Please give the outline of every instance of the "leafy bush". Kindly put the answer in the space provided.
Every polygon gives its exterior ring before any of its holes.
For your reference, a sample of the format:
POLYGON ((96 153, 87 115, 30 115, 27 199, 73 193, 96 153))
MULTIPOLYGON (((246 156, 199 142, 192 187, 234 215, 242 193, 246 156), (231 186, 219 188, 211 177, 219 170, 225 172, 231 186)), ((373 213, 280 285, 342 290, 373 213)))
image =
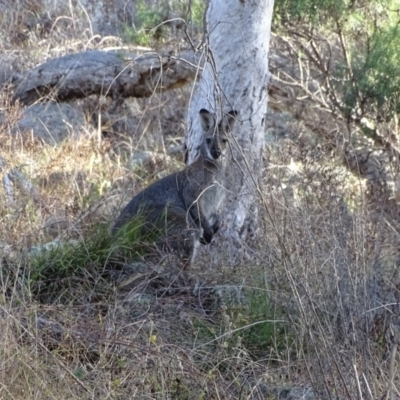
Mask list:
POLYGON ((380 121, 387 121, 400 112, 399 78, 400 74, 400 32, 398 22, 398 2, 393 0, 376 0, 372 1, 358 0, 353 1, 347 0, 276 0, 274 20, 277 29, 286 30, 285 26, 296 26, 300 36, 308 38, 313 45, 314 56, 308 59, 319 68, 327 80, 326 86, 328 94, 334 88, 337 99, 330 105, 334 110, 340 112, 347 119, 358 123, 364 118, 380 121), (329 54, 315 55, 316 42, 322 43, 324 41, 330 44, 329 54), (340 59, 329 60, 332 54, 340 54, 340 59))
POLYGON ((326 24, 329 20, 336 19, 342 16, 346 8, 347 0, 275 0, 274 16, 273 16, 275 23, 279 24, 288 21, 293 23, 304 22, 310 22, 316 26, 322 22, 326 24))
POLYGON ((344 93, 345 111, 348 116, 359 104, 361 116, 370 112, 380 119, 389 119, 396 113, 400 113, 400 30, 398 25, 380 29, 373 33, 367 43, 367 47, 365 52, 361 52, 356 48, 352 48, 352 67, 353 79, 357 85, 348 85, 344 93))
MULTIPOLYGON (((174 1, 163 0, 153 5, 149 5, 143 0, 138 0, 136 7, 136 13, 135 24, 133 27, 127 24, 123 25, 123 34, 126 40, 134 42, 140 45, 146 46, 150 45, 155 41, 163 42, 168 33, 168 29, 174 26, 180 28, 185 24, 191 26, 193 30, 198 31, 203 22, 203 16, 205 8, 205 4, 202 0, 186 1, 172 0, 174 1)), ((173 34, 175 40, 180 39, 173 34)))

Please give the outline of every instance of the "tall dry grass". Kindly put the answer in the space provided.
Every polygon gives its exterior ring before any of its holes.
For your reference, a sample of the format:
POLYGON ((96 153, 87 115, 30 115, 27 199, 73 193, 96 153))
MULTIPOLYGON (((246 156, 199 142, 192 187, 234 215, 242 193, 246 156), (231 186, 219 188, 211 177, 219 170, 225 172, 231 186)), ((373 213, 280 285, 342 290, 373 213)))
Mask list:
MULTIPOLYGON (((9 399, 206 399, 361 399, 400 398, 397 346, 399 339, 399 228, 370 200, 367 183, 348 172, 339 160, 341 156, 310 140, 304 149, 298 137, 313 137, 296 117, 288 116, 285 128, 293 132, 265 152, 266 168, 260 187, 259 237, 249 244, 248 257, 232 268, 217 250, 206 262, 200 259, 187 275, 165 267, 162 257, 158 264, 144 264, 139 260, 110 260, 115 248, 106 241, 97 240, 120 208, 139 189, 182 164, 166 156, 168 145, 180 143, 188 93, 181 91, 126 105, 127 132, 117 131, 119 121, 112 121, 101 141, 88 134, 53 147, 30 136, 10 135, 11 128, 24 111, 17 105, 10 105, 10 94, 2 91, 1 170, 3 177, 14 170, 15 178, 8 187, 4 179, 0 189, 0 398, 9 399), (149 168, 132 163, 131 155, 140 150, 156 150, 163 157, 149 168), (58 243, 61 251, 43 250, 43 244, 58 243), (39 271, 37 255, 51 254, 39 271), (56 264, 61 269, 47 273, 56 264)), ((92 40, 86 21, 65 13, 79 34, 58 23, 48 32, 23 30, 34 11, 24 3, 18 1, 2 21, 1 34, 17 31, 12 45, 25 55, 20 57, 1 40, 3 56, 22 68, 63 52, 97 47, 101 42, 92 40)), ((100 101, 84 105, 89 123, 103 109, 100 101)), ((283 114, 270 113, 270 118, 278 118, 283 114)))

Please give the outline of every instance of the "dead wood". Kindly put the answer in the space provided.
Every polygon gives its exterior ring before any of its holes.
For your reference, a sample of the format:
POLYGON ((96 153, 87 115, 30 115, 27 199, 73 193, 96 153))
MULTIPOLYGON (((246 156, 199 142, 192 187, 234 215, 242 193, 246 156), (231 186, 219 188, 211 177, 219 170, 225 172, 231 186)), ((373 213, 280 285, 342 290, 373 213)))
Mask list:
POLYGON ((195 79, 198 69, 198 57, 192 52, 185 52, 176 56, 168 55, 159 55, 155 53, 148 53, 138 56, 122 52, 89 51, 81 53, 72 54, 50 60, 13 78, 14 95, 12 101, 18 100, 25 105, 29 105, 43 98, 59 101, 67 101, 86 97, 94 94, 108 96, 114 99, 133 97, 148 97, 155 92, 161 92, 180 87, 195 79))

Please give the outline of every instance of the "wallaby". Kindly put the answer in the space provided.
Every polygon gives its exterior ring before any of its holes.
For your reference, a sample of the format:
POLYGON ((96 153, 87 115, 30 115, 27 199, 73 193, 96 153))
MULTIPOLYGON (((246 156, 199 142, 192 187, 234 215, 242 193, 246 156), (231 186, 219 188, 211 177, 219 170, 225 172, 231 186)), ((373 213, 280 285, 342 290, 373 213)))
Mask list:
POLYGON ((199 113, 203 134, 203 138, 198 159, 183 170, 160 179, 136 195, 121 212, 112 230, 113 235, 131 219, 136 216, 142 215, 145 221, 144 229, 150 232, 156 228, 165 232, 164 236, 160 242, 163 248, 177 254, 186 266, 192 257, 196 241, 200 241, 203 244, 210 243, 213 236, 219 228, 219 220, 218 213, 224 198, 223 187, 226 154, 229 150, 227 133, 232 129, 237 112, 231 111, 225 115, 218 125, 216 119, 208 110, 201 109, 199 113))

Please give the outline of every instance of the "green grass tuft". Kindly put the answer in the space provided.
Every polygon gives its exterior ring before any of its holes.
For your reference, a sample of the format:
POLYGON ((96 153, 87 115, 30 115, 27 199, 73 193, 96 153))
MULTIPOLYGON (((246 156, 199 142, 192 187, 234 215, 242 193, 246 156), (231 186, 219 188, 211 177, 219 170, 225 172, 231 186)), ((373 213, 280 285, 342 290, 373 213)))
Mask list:
POLYGON ((288 333, 286 328, 283 310, 276 309, 271 303, 268 297, 265 287, 247 287, 243 289, 243 304, 227 308, 227 314, 234 332, 231 339, 231 343, 235 345, 239 342, 246 348, 251 355, 257 358, 265 354, 271 349, 282 349, 287 347, 288 333))
POLYGON ((142 227, 143 223, 142 217, 130 219, 130 221, 112 237, 108 224, 96 224, 88 231, 80 241, 62 243, 56 244, 49 249, 42 249, 37 254, 30 258, 28 270, 30 289, 33 295, 46 302, 63 301, 70 301, 72 293, 76 293, 78 286, 84 291, 99 291, 104 294, 104 290, 108 291, 111 287, 107 280, 110 271, 117 270, 127 263, 137 260, 146 252, 154 236, 150 233, 143 233, 142 227))

